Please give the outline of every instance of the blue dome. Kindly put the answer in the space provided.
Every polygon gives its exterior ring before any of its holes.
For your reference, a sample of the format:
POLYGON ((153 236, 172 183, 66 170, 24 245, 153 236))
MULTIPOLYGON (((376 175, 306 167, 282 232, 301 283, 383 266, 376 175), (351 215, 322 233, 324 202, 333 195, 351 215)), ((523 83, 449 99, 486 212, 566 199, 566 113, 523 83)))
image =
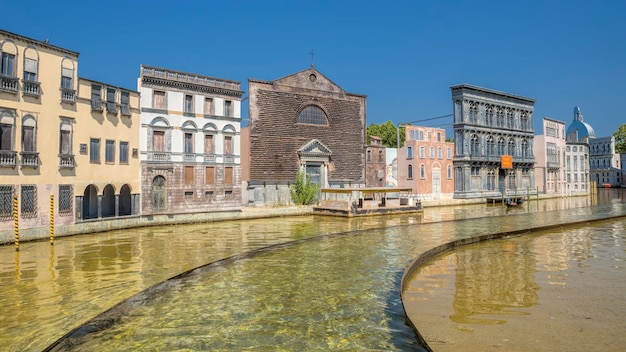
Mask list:
POLYGON ((585 137, 591 138, 595 138, 595 132, 593 128, 588 124, 584 122, 580 121, 573 121, 571 125, 567 129, 567 133, 566 131, 567 136, 576 131, 577 131, 577 141, 581 141, 585 137))

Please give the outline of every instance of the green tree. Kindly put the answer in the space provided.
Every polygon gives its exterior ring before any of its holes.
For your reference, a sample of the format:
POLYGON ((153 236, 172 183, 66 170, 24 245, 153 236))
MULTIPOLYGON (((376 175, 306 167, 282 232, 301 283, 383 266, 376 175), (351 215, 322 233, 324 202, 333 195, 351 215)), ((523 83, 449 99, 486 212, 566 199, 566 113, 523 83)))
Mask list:
MULTIPOLYGON (((367 135, 367 143, 370 144, 370 136, 379 136, 382 140, 382 144, 387 147, 392 148, 396 148, 398 144, 397 143, 398 130, 392 121, 388 120, 382 124, 373 124, 373 123, 368 126, 366 131, 367 135)), ((405 129, 402 125, 400 128, 400 146, 402 146, 404 142, 405 136, 405 129)))
POLYGON ((311 204, 315 201, 317 194, 319 190, 319 184, 315 183, 311 183, 309 178, 305 178, 305 173, 301 169, 297 174, 295 184, 292 185, 290 190, 291 194, 293 200, 296 205, 307 205, 311 204))
POLYGON ((613 135, 615 138, 615 147, 616 153, 626 153, 626 124, 622 124, 618 129, 618 130, 613 133, 613 135))

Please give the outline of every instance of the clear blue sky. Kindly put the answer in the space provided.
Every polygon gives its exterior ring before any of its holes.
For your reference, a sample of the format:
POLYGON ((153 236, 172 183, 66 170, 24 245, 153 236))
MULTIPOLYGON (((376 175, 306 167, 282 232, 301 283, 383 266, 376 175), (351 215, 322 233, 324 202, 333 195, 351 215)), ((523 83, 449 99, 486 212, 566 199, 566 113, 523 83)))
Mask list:
MULTIPOLYGON (((450 85, 465 83, 507 92, 535 99, 535 133, 540 134, 541 118, 545 116, 571 123, 575 106, 580 106, 585 121, 594 128, 598 137, 611 135, 626 119, 623 103, 626 95, 626 1, 535 1, 295 1, 67 1, 4 1, 0 28, 40 40, 49 39, 51 44, 79 52, 79 76, 135 90, 140 63, 240 81, 245 92, 248 78, 273 80, 310 67, 312 50, 315 67, 348 92, 367 95, 367 122, 372 123, 413 121, 449 114, 452 110, 450 85)), ((453 121, 449 118, 422 123, 450 129, 453 121)), ((248 118, 246 103, 241 117, 248 118)))

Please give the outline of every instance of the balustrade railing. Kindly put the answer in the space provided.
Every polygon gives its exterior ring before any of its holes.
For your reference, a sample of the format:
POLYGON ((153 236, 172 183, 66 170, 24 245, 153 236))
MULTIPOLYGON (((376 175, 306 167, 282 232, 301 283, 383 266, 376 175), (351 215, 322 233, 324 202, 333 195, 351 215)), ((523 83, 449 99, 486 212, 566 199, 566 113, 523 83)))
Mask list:
POLYGON ((0 153, 0 166, 3 167, 15 167, 16 165, 17 154, 16 151, 8 150, 1 150, 0 153))
POLYGON ((23 93, 27 95, 36 96, 36 97, 40 96, 40 83, 38 82, 25 80, 23 83, 23 93))
POLYGON ((39 165, 39 163, 38 152, 22 152, 20 153, 21 157, 21 166, 30 166, 35 167, 39 165))
POLYGON ((74 155, 62 154, 60 155, 59 156, 59 167, 62 168, 74 168, 75 164, 74 155))
POLYGON ((75 103, 76 97, 76 90, 72 89, 65 88, 61 88, 61 101, 65 103, 75 103))
POLYGON ((150 151, 152 152, 148 152, 148 159, 149 161, 162 162, 166 162, 170 161, 171 157, 171 153, 169 152, 150 151))
POLYGON ((18 78, 16 77, 4 75, 0 75, 0 90, 11 92, 18 92, 18 78))

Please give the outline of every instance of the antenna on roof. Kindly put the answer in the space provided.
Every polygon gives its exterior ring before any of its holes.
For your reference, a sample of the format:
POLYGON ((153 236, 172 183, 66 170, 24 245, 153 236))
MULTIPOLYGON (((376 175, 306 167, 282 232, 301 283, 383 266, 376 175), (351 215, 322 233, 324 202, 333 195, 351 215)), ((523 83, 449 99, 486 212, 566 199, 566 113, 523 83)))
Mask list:
POLYGON ((314 56, 315 54, 313 50, 312 49, 310 53, 309 53, 311 56, 311 67, 314 67, 314 56))
POLYGON ((49 38, 46 38, 44 41, 44 43, 47 43, 45 44, 49 43, 49 38))

